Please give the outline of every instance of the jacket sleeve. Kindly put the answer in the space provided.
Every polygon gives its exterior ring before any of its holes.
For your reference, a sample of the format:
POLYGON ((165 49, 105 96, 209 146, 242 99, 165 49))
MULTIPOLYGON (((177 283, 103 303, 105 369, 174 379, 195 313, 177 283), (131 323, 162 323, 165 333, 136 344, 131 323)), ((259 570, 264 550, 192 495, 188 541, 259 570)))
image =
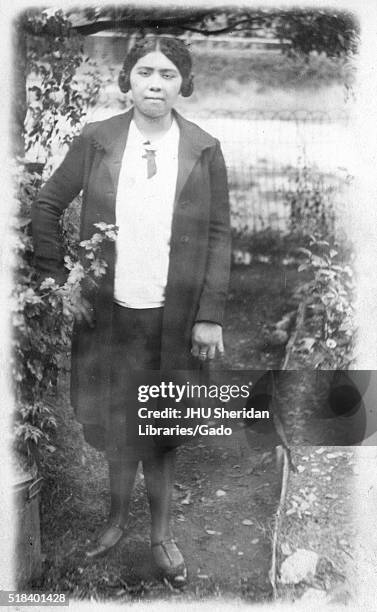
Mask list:
POLYGON ((222 325, 225 305, 228 291, 230 272, 230 257, 231 253, 229 197, 226 167, 219 142, 217 142, 209 162, 210 183, 211 195, 207 263, 206 272, 197 315, 196 321, 207 321, 222 325))
POLYGON ((65 282, 66 272, 64 266, 64 254, 61 242, 59 222, 64 211, 73 199, 83 188, 85 160, 85 127, 82 134, 74 140, 64 160, 43 187, 32 207, 32 229, 34 248, 34 260, 37 273, 41 278, 52 277, 59 283, 65 282))

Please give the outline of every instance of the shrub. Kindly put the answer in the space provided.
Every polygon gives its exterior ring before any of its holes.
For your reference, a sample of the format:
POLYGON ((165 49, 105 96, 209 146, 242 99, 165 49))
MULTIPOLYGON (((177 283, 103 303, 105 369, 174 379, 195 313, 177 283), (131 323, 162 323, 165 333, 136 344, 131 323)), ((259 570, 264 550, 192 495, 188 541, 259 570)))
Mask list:
POLYGON ((60 371, 63 366, 62 358, 69 350, 72 327, 75 316, 79 316, 83 287, 95 288, 99 279, 106 271, 106 264, 101 253, 104 240, 114 240, 116 236, 116 227, 97 222, 92 238, 79 244, 67 233, 68 253, 64 261, 69 272, 66 282, 60 287, 52 278, 47 278, 40 285, 33 269, 33 248, 31 238, 30 208, 38 190, 41 179, 39 175, 21 169, 19 176, 18 211, 15 219, 16 229, 15 249, 16 253, 15 279, 12 302, 13 336, 13 369, 16 404, 16 448, 26 459, 39 461, 39 454, 52 449, 49 438, 56 425, 52 400, 60 371))
POLYGON ((299 271, 305 271, 306 277, 309 273, 309 280, 300 286, 297 296, 301 301, 305 301, 308 317, 306 321, 305 336, 298 345, 298 352, 309 354, 311 358, 311 367, 318 367, 324 369, 347 369, 351 364, 353 357, 353 345, 355 333, 353 300, 355 288, 353 271, 349 259, 346 247, 336 248, 327 241, 311 236, 310 248, 300 248, 299 252, 304 256, 305 260, 299 267, 299 271), (316 355, 314 364, 312 357, 316 355))
MULTIPOLYGON (((69 272, 66 282, 59 287, 53 279, 47 279, 39 285, 33 266, 33 247, 31 237, 31 206, 36 197, 42 181, 40 173, 29 171, 24 165, 16 169, 17 205, 15 217, 15 279, 12 300, 13 346, 12 363, 16 404, 15 427, 15 446, 20 455, 28 462, 38 461, 52 448, 51 435, 57 425, 53 400, 57 382, 70 346, 70 339, 74 318, 80 315, 80 305, 83 288, 94 287, 107 269, 101 253, 104 240, 115 240, 116 228, 102 223, 96 224, 92 238, 79 245, 78 235, 80 198, 76 200, 61 225, 62 237, 66 246, 66 266, 69 272)), ((50 172, 54 153, 60 152, 80 129, 90 105, 97 101, 101 80, 94 64, 85 60, 82 51, 83 38, 72 29, 69 21, 61 10, 50 9, 46 10, 30 9, 24 13, 19 21, 27 39, 27 58, 26 67, 30 98, 24 136, 27 150, 35 155, 41 150, 45 175, 50 172), (80 78, 77 72, 81 66, 80 78)))
POLYGON ((325 184, 324 177, 313 169, 305 165, 298 168, 295 181, 297 185, 295 189, 286 193, 285 198, 290 210, 290 229, 294 232, 307 235, 316 234, 329 237, 334 235, 335 229, 335 211, 334 198, 336 190, 334 185, 325 184))
POLYGON ((28 152, 31 148, 41 153, 45 162, 51 156, 53 145, 67 145, 81 128, 89 107, 96 102, 101 88, 101 80, 96 64, 83 56, 83 37, 71 28, 71 23, 61 10, 52 10, 38 11, 32 10, 24 15, 24 28, 27 35, 27 52, 26 65, 28 89, 28 109, 26 121, 25 145, 28 152), (77 71, 81 67, 82 73, 79 81, 77 77, 77 71))

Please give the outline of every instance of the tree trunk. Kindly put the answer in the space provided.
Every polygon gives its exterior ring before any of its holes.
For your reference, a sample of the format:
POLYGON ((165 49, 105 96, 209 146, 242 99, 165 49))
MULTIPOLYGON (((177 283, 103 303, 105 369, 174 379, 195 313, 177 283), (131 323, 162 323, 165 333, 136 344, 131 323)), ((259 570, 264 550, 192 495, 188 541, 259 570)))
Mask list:
POLYGON ((13 23, 13 55, 14 73, 12 93, 12 113, 11 122, 12 150, 14 155, 24 158, 25 154, 24 124, 27 108, 26 81, 26 68, 27 48, 26 33, 23 24, 24 19, 22 15, 13 23))

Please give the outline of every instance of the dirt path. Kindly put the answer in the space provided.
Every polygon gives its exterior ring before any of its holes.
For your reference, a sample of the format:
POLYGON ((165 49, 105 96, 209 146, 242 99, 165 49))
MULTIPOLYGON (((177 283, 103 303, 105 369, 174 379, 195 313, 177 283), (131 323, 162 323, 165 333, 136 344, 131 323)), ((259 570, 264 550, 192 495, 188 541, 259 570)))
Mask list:
POLYGON ((189 479, 186 474, 182 482, 187 487, 194 487, 193 504, 188 507, 182 528, 191 574, 190 592, 202 592, 225 595, 234 594, 257 600, 269 597, 271 592, 268 577, 273 517, 279 493, 279 475, 275 467, 274 454, 250 449, 243 432, 239 430, 229 439, 216 438, 212 444, 198 443, 194 449, 185 448, 181 456, 181 465, 190 461, 194 473, 189 479))
MULTIPOLYGON (((237 429, 231 437, 216 437, 209 442, 200 439, 180 449, 174 497, 173 530, 187 561, 190 578, 184 597, 189 598, 230 595, 262 600, 270 597, 268 576, 273 515, 279 494, 279 475, 275 467, 274 452, 249 447, 243 429, 237 429)), ((142 596, 148 598, 176 596, 156 579, 149 552, 149 514, 143 479, 140 473, 135 490, 128 532, 120 546, 105 558, 92 562, 85 561, 84 551, 90 539, 98 532, 107 516, 108 490, 107 477, 102 456, 83 444, 81 434, 71 415, 66 414, 57 458, 65 457, 64 463, 56 466, 58 486, 55 496, 45 499, 43 515, 44 551, 46 555, 46 573, 42 588, 67 591, 78 597, 89 597, 127 599, 142 596)))

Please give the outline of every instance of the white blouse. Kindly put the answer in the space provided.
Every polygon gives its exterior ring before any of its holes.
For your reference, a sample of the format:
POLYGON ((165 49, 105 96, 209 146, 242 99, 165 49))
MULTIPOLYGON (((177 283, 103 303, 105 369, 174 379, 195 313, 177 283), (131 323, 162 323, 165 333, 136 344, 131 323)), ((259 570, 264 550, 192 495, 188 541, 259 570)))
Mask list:
POLYGON ((120 171, 116 202, 116 223, 119 228, 116 245, 115 282, 114 299, 119 305, 131 308, 155 308, 163 305, 168 273, 170 248, 171 229, 178 168, 179 127, 174 119, 171 126, 163 137, 146 145, 147 140, 140 132, 133 121, 131 122, 120 171), (155 151, 156 174, 147 179, 147 160, 145 156, 146 147, 155 151))

